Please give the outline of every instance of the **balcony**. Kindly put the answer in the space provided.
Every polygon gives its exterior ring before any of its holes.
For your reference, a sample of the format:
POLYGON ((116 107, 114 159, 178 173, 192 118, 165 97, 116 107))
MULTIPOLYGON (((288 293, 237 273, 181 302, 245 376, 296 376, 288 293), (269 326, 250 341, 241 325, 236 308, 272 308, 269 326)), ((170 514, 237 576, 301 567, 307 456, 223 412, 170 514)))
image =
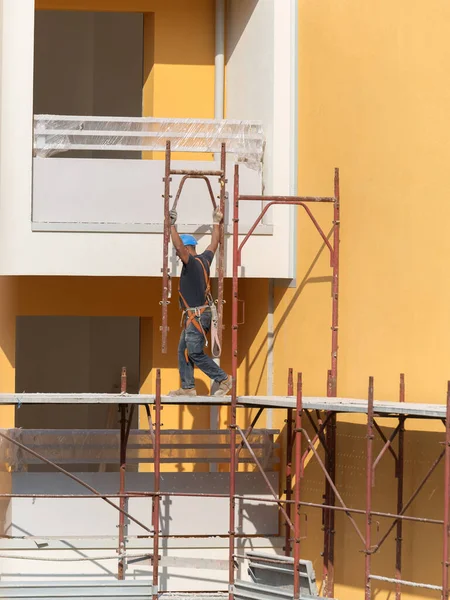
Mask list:
MULTIPOLYGON (((261 123, 248 121, 184 119, 85 117, 40 115, 34 117, 34 153, 32 223, 32 231, 97 232, 122 233, 163 233, 163 196, 164 159, 143 160, 147 153, 166 150, 166 142, 170 141, 174 158, 182 152, 210 160, 176 160, 176 169, 219 170, 220 164, 211 160, 220 153, 222 143, 226 148, 228 179, 232 181, 234 164, 239 163, 243 193, 262 194, 262 164, 265 141, 261 123)), ((183 188, 179 204, 179 230, 184 233, 205 234, 211 221, 211 206, 205 182, 201 180, 189 180, 183 188)), ((262 209, 261 203, 248 203, 241 216, 242 232, 246 233, 262 209)), ((272 234, 274 229, 267 218, 255 234, 272 234)), ((211 176, 210 180, 215 197, 219 195, 219 180, 211 176)), ((181 176, 174 176, 172 183, 173 196, 180 185, 181 176)), ((230 214, 225 214, 225 233, 231 233, 230 214)))
MULTIPOLYGON (((217 160, 223 143, 226 150, 227 192, 229 197, 235 164, 239 164, 241 193, 261 194, 263 186, 264 133, 260 122, 230 120, 172 119, 35 115, 34 120, 34 142, 31 229, 35 234, 146 234, 155 248, 155 257, 160 254, 163 230, 164 152, 169 140, 173 167, 180 170, 214 171, 221 167, 217 160), (188 155, 191 160, 172 160, 179 156, 188 155)), ((205 180, 189 179, 183 187, 178 206, 178 228, 180 232, 196 234, 200 240, 210 233, 212 207, 205 180)), ((246 234, 262 210, 264 203, 243 203, 240 218, 240 233, 246 234)), ((275 232, 270 210, 253 235, 274 241, 275 232)), ((232 225, 228 201, 225 216, 225 236, 231 235, 232 225)), ((176 175, 172 177, 172 203, 183 177, 176 175)), ((209 178, 214 197, 219 197, 219 177, 209 178)), ((231 254, 227 258, 226 274, 231 275, 231 254)), ((153 276, 160 273, 159 261, 155 260, 153 276)), ((177 275, 178 264, 172 260, 172 275, 177 275)), ((254 276, 265 276, 267 271, 258 270, 254 276)), ((280 269, 274 266, 274 275, 280 269)))
MULTIPOLYGON (((1 25, 3 44, 1 83, 0 275, 161 276, 162 248, 164 151, 166 140, 171 140, 174 161, 180 169, 217 169, 217 154, 223 141, 227 146, 228 207, 232 200, 232 175, 235 162, 240 164, 241 193, 285 194, 289 192, 291 135, 289 81, 289 41, 283 25, 289 17, 280 12, 275 24, 272 10, 262 5, 249 17, 237 2, 228 24, 230 54, 227 58, 226 122, 181 118, 211 115, 214 102, 214 32, 204 21, 200 34, 190 26, 198 23, 204 13, 187 14, 177 21, 163 2, 156 15, 145 13, 39 10, 28 0, 22 6, 8 0, 1 25), (271 89, 276 64, 281 81, 271 89), (158 118, 144 116, 165 114, 180 118, 158 118), (262 58, 255 70, 254 55, 262 58), (183 44, 175 44, 182 34, 183 44)), ((269 211, 250 239, 242 258, 242 276, 292 278, 294 270, 293 210, 279 206, 269 211)), ((179 230, 198 235, 200 250, 208 244, 212 205, 203 181, 187 181, 179 205, 179 230)), ((240 231, 243 235, 253 224, 262 204, 241 204, 240 231)), ((225 211, 225 242, 230 240, 230 215, 225 211)), ((226 248, 226 277, 231 275, 230 243, 226 248)), ((171 195, 175 196, 180 178, 173 176, 171 195)), ((212 178, 213 195, 218 195, 218 178, 212 178)), ((178 274, 174 261, 172 275, 178 274)))

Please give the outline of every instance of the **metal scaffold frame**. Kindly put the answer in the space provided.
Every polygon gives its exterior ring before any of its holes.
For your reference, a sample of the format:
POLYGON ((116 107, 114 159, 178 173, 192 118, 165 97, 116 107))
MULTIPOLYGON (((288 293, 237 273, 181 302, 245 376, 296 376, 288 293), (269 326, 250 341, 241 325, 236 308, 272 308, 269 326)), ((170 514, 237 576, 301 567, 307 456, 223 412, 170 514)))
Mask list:
MULTIPOLYGON (((396 600, 401 600, 403 586, 413 586, 441 592, 441 600, 448 600, 449 592, 448 580, 450 525, 450 381, 445 405, 430 405, 405 402, 405 377, 400 375, 399 402, 374 401, 374 379, 370 377, 367 401, 337 397, 340 201, 339 192, 339 171, 335 171, 333 197, 281 197, 247 196, 239 194, 239 168, 235 167, 234 179, 233 220, 232 353, 232 369, 233 383, 231 398, 203 397, 164 397, 161 391, 161 372, 157 369, 155 394, 127 394, 126 369, 122 369, 121 394, 0 394, 0 405, 52 403, 59 404, 101 403, 118 405, 120 417, 120 493, 106 496, 78 477, 24 444, 2 432, 0 437, 67 476, 88 490, 90 494, 25 494, 1 493, 0 498, 28 497, 37 498, 97 498, 114 507, 119 514, 118 553, 118 579, 124 579, 127 560, 126 543, 126 519, 133 521, 145 531, 145 537, 153 542, 144 556, 152 560, 152 595, 154 600, 163 592, 159 589, 160 543, 162 538, 177 538, 175 534, 163 536, 160 527, 160 502, 162 497, 189 497, 227 498, 229 502, 229 529, 228 533, 229 599, 234 600, 236 562, 243 559, 236 551, 236 539, 251 536, 236 532, 236 501, 242 499, 275 504, 284 522, 284 553, 294 559, 293 582, 294 600, 300 600, 300 560, 302 539, 301 508, 313 508, 322 511, 324 527, 323 596, 334 597, 334 518, 336 511, 343 512, 351 523, 361 543, 359 550, 365 554, 364 591, 366 600, 372 598, 371 581, 379 581, 396 584, 396 600), (327 374, 327 397, 304 397, 302 373, 297 374, 295 390, 293 368, 287 371, 287 396, 238 396, 239 269, 245 244, 269 207, 278 205, 294 205, 303 207, 330 252, 330 261, 333 272, 332 306, 331 367, 327 374), (187 405, 222 405, 230 408, 229 427, 229 443, 230 481, 229 492, 221 494, 170 492, 161 491, 161 412, 164 404, 187 405), (365 489, 366 503, 364 508, 354 508, 347 505, 336 483, 336 438, 338 414, 363 414, 367 416, 365 489), (402 526, 404 521, 442 526, 442 586, 409 581, 402 578, 402 526), (404 471, 405 421, 417 419, 439 419, 445 425, 445 445, 408 500, 404 500, 404 471), (284 496, 273 488, 251 444, 250 437, 265 409, 286 410, 286 454, 284 496), (149 436, 153 450, 154 488, 152 492, 126 491, 127 447, 135 405, 145 405, 149 428, 149 436), (405 515, 421 490, 444 458, 444 519, 433 519, 405 515), (373 510, 373 493, 376 469, 387 452, 394 458, 397 483, 395 512, 390 513, 373 510), (273 497, 243 496, 236 493, 236 474, 238 470, 240 453, 245 447, 273 497), (311 456, 324 474, 325 486, 324 503, 303 501, 301 494, 306 462, 311 456), (386 577, 372 573, 372 558, 394 530, 396 534, 395 555, 395 577, 386 577), (267 202, 252 229, 239 241, 239 204, 244 201, 260 201, 267 202), (315 203, 327 203, 333 206, 332 244, 320 227, 308 205, 315 203), (128 513, 127 500, 136 497, 149 498, 151 502, 151 528, 128 513), (392 522, 377 545, 372 542, 372 517, 391 518, 392 522), (237 411, 241 408, 258 408, 257 413, 245 432, 238 426, 237 411), (398 419, 398 426, 387 436, 376 420, 381 418, 398 419), (378 455, 374 457, 374 440, 376 432, 384 443, 378 455), (365 519, 363 531, 356 521, 355 514, 365 519), (324 458, 319 453, 318 446, 323 448, 324 458)), ((166 158, 166 187, 170 176, 170 144, 166 158)))
MULTIPOLYGON (((171 295, 171 284, 169 264, 170 220, 170 209, 176 210, 185 184, 188 179, 204 180, 214 210, 217 207, 210 178, 218 178, 220 189, 218 198, 220 211, 224 216, 225 212, 226 184, 226 143, 221 143, 220 162, 220 170, 187 170, 173 169, 171 165, 172 155, 171 142, 167 140, 165 154, 165 174, 163 179, 164 185, 164 218, 163 251, 162 284, 162 299, 160 303, 162 307, 161 342, 161 350, 163 354, 167 353, 168 321, 168 307, 171 295), (172 208, 170 205, 172 176, 181 176, 172 208)), ((217 298, 218 334, 219 348, 222 344, 224 288, 224 272, 225 268, 224 257, 224 225, 223 220, 219 227, 219 243, 216 273, 218 281, 217 298)))
MULTIPOLYGON (((365 600, 372 598, 371 581, 378 581, 396 584, 396 600, 401 598, 402 588, 410 586, 440 592, 441 600, 448 600, 448 553, 450 530, 450 381, 448 385, 446 405, 423 405, 405 402, 405 377, 400 375, 400 397, 398 402, 378 402, 374 400, 374 379, 369 377, 368 397, 366 401, 341 398, 303 397, 302 374, 298 372, 295 396, 275 397, 236 397, 236 408, 260 408, 245 433, 236 423, 234 447, 230 444, 230 464, 235 456, 235 471, 230 471, 230 482, 233 486, 229 494, 162 492, 160 488, 161 472, 161 412, 163 404, 211 405, 220 403, 211 397, 183 398, 174 399, 161 396, 161 374, 157 369, 155 396, 124 393, 120 396, 105 394, 90 395, 90 401, 118 404, 121 419, 120 452, 120 493, 106 496, 74 474, 1 431, 0 436, 83 486, 91 494, 33 494, 1 493, 0 498, 98 498, 115 508, 119 514, 118 580, 123 578, 127 555, 125 545, 125 517, 138 525, 145 531, 144 537, 152 541, 152 550, 137 557, 152 559, 153 598, 158 598, 160 539, 165 538, 178 538, 177 534, 161 535, 159 521, 159 505, 162 497, 196 497, 229 498, 231 507, 235 508, 236 499, 276 504, 286 525, 286 539, 293 550, 294 565, 299 565, 302 534, 300 509, 305 508, 343 512, 351 523, 361 543, 355 551, 365 553, 365 600), (354 508, 347 505, 318 450, 318 444, 322 445, 325 455, 329 452, 325 432, 330 420, 338 414, 367 414, 366 457, 366 508, 354 508), (291 441, 294 456, 292 471, 284 474, 287 489, 288 476, 295 475, 294 499, 280 496, 270 483, 261 464, 253 450, 249 438, 264 409, 284 409, 288 418, 287 436, 291 441), (404 521, 442 526, 443 536, 442 586, 402 579, 402 525, 404 521), (445 444, 406 502, 403 496, 405 427, 406 419, 437 419, 445 424, 445 444), (154 492, 125 491, 126 450, 132 410, 135 405, 144 404, 149 418, 149 435, 154 451, 154 492), (410 516, 406 513, 440 463, 444 460, 444 518, 440 519, 410 516), (397 483, 397 503, 394 512, 374 511, 372 503, 376 469, 387 452, 394 458, 397 483), (248 496, 236 495, 235 482, 239 453, 245 446, 274 497, 248 496), (312 455, 332 489, 338 505, 309 502, 301 500, 302 480, 305 474, 305 463, 312 455), (392 531, 395 531, 395 578, 373 574, 371 566, 372 556, 378 552, 392 531), (126 501, 135 497, 148 498, 152 503, 151 528, 128 512, 126 501), (376 545, 372 543, 372 520, 375 516, 393 521, 376 545), (379 418, 398 419, 398 424, 387 437, 377 422, 379 418), (374 443, 375 431, 384 443, 378 455, 374 457, 374 443), (361 530, 355 519, 355 514, 364 517, 365 529, 361 530), (315 434, 312 439, 305 426, 305 418, 315 434), (151 417, 151 405, 154 411, 154 418, 151 417)), ((230 598, 234 598, 235 566, 243 557, 236 553, 235 539, 253 536, 237 534, 234 529, 234 511, 230 512, 229 549, 229 564, 230 598)), ((41 394, 35 399, 32 394, 0 395, 0 404, 33 404, 46 402, 61 402, 63 395, 41 394)), ((294 599, 299 600, 300 572, 298 568, 294 570, 294 599)), ((293 389, 293 369, 288 370, 288 388, 293 389)), ((122 371, 122 390, 126 385, 126 372, 122 371)), ((221 399, 220 405, 231 406, 225 399, 221 399)), ((216 537, 212 534, 199 537, 216 537)), ((68 404, 76 400, 70 397, 68 404)), ((327 591, 324 586, 322 596, 327 591)))
MULTIPOLYGON (((327 393, 331 398, 337 395, 339 273, 340 196, 339 170, 335 168, 334 179, 334 195, 329 197, 309 196, 283 196, 241 195, 239 189, 239 165, 235 165, 234 176, 233 221, 233 272, 232 295, 232 374, 233 380, 230 425, 230 444, 232 448, 236 434, 236 409, 238 358, 238 329, 240 324, 238 315, 239 299, 239 269, 241 265, 243 248, 269 209, 274 206, 298 206, 304 210, 330 253, 330 265, 332 269, 332 310, 331 369, 328 374, 327 393), (264 206, 258 217, 243 239, 239 242, 239 204, 244 201, 261 202, 264 206), (308 204, 333 204, 333 213, 332 244, 315 217, 308 204)), ((325 595, 333 596, 334 590, 334 512, 327 508, 324 512, 324 543, 323 566, 326 591, 325 595)), ((335 480, 336 424, 336 418, 333 414, 328 421, 325 433, 330 450, 327 456, 327 466, 330 479, 325 480, 325 506, 334 506, 335 498, 332 484, 335 480)), ((286 485, 286 493, 289 500, 291 496, 291 471, 292 437, 289 433, 287 449, 287 459, 286 470, 288 477, 286 485)), ((230 481, 230 531, 234 532, 234 504, 231 498, 234 482, 230 481)), ((286 532, 285 553, 290 556, 290 541, 286 532)), ((292 412, 288 412, 287 419, 288 430, 292 420, 292 412)), ((292 390, 292 383, 288 382, 288 393, 292 390)), ((237 466, 231 462, 230 473, 237 466)), ((288 512, 286 526, 291 525, 288 512)), ((230 586, 233 583, 230 566, 230 586)), ((232 539, 230 545, 230 565, 231 559, 232 539)))

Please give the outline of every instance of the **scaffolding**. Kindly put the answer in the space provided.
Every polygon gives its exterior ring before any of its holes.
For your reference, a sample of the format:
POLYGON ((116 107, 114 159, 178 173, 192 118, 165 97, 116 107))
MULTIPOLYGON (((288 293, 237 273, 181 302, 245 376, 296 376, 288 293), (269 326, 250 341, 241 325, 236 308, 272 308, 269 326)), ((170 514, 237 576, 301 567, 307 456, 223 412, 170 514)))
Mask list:
MULTIPOLYGON (((204 180, 214 211, 217 207, 211 183, 211 178, 218 178, 220 189, 218 206, 221 213, 225 215, 226 181, 226 144, 222 142, 220 154, 220 168, 215 170, 200 170, 172 169, 172 157, 171 142, 167 140, 165 152, 164 199, 164 224, 163 247, 162 290, 162 299, 160 303, 162 307, 161 333, 162 337, 161 350, 163 354, 167 353, 168 319, 168 307, 171 295, 171 281, 169 265, 170 219, 169 211, 177 209, 181 194, 187 179, 204 180), (172 207, 170 206, 171 192, 171 183, 173 174, 181 177, 172 207)), ((216 272, 218 282, 217 297, 217 314, 218 318, 217 325, 218 349, 219 354, 222 346, 224 292, 224 225, 223 220, 219 227, 219 237, 218 258, 216 272)))
MULTIPOLYGON (((301 509, 308 507, 322 511, 324 526, 323 557, 323 596, 334 597, 335 511, 343 512, 352 524, 360 541, 360 549, 365 555, 365 570, 360 583, 365 585, 365 600, 372 598, 371 581, 381 581, 396 584, 396 600, 400 600, 403 587, 412 586, 438 592, 443 600, 448 600, 448 551, 450 528, 450 382, 445 405, 406 403, 405 398, 405 379, 401 375, 399 401, 384 402, 374 401, 374 380, 370 377, 367 400, 337 397, 340 202, 339 191, 339 171, 335 171, 333 197, 276 197, 239 195, 239 166, 235 167, 234 177, 233 219, 232 356, 233 389, 230 398, 220 398, 208 396, 186 397, 168 397, 161 394, 161 372, 157 369, 155 394, 128 394, 126 388, 126 370, 122 372, 121 394, 0 394, 0 405, 36 404, 45 403, 62 404, 101 403, 118 405, 120 416, 120 489, 118 494, 107 496, 34 449, 1 431, 0 439, 44 462, 88 490, 90 495, 59 495, 55 497, 97 498, 113 506, 119 515, 118 552, 118 579, 123 579, 127 557, 126 549, 125 518, 132 520, 143 529, 151 542, 151 550, 146 555, 152 560, 152 596, 154 600, 163 595, 160 586, 160 502, 163 497, 186 496, 225 498, 229 502, 228 563, 228 600, 234 600, 236 589, 236 563, 244 558, 236 552, 236 541, 241 535, 236 530, 236 501, 244 498, 276 506, 284 522, 284 551, 286 556, 293 556, 293 598, 300 599, 300 563, 302 538, 301 509), (297 373, 295 387, 293 368, 287 371, 287 396, 237 396, 238 371, 239 293, 239 269, 245 244, 269 208, 281 205, 301 206, 312 222, 330 253, 330 262, 333 273, 331 329, 331 367, 327 374, 327 397, 304 397, 302 373, 297 373), (228 443, 229 477, 229 492, 222 494, 161 492, 161 437, 164 433, 161 421, 161 409, 165 405, 225 406, 230 408, 228 443), (360 509, 347 506, 336 482, 336 433, 339 413, 366 415, 366 505, 360 509), (402 525, 406 520, 440 526, 442 530, 442 585, 409 581, 402 578, 402 525), (445 445, 409 499, 405 501, 403 492, 405 424, 407 419, 435 419, 445 425, 445 445), (279 487, 287 490, 284 497, 271 484, 260 458, 252 445, 252 437, 259 419, 266 409, 275 409, 286 412, 285 483, 279 487), (125 486, 128 441, 132 433, 131 420, 136 406, 145 406, 149 427, 149 439, 153 449, 153 492, 127 492, 125 486), (407 511, 444 458, 444 519, 431 519, 406 515, 407 511), (397 483, 397 502, 394 512, 382 512, 372 509, 376 469, 387 452, 394 458, 397 483), (246 451, 264 480, 273 498, 236 494, 236 476, 242 451, 246 451), (303 501, 301 494, 306 462, 312 456, 324 474, 325 495, 323 504, 303 501), (394 530, 396 534, 395 559, 395 577, 385 577, 372 572, 372 558, 394 530), (260 201, 266 203, 260 215, 248 233, 239 241, 239 204, 245 201, 260 201), (131 497, 149 498, 152 504, 151 528, 127 511, 127 500, 131 497), (332 243, 321 228, 310 207, 317 203, 330 204, 333 209, 332 243), (392 523, 377 544, 372 542, 372 520, 375 516, 391 519, 392 523), (243 408, 257 408, 257 413, 245 432, 238 424, 237 411, 243 408), (386 436, 376 419, 396 419, 399 423, 390 436, 386 436), (374 457, 374 440, 377 432, 384 444, 378 455, 374 457), (362 531, 355 518, 356 514, 364 517, 365 527, 362 531), (325 460, 320 457, 318 444, 324 448, 325 460), (307 422, 316 435, 308 435, 307 422), (120 500, 118 506, 111 498, 120 500)), ((20 497, 47 498, 56 496, 47 494, 27 494, 20 497)), ((166 154, 166 186, 172 171, 166 154)), ((14 498, 18 494, 2 493, 0 498, 14 498)), ((223 170, 215 176, 225 177, 223 170)), ((171 193, 167 189, 166 204, 171 193)), ((170 144, 166 149, 170 157, 170 144)))
MULTIPOLYGON (((51 466, 88 490, 89 494, 25 494, 1 493, 0 498, 100 498, 119 512, 118 579, 123 578, 126 557, 124 517, 128 518, 141 527, 152 542, 152 550, 144 555, 152 560, 153 598, 160 596, 159 580, 160 532, 159 520, 160 502, 163 497, 176 497, 199 496, 217 498, 228 498, 230 503, 229 562, 229 586, 235 586, 235 564, 244 558, 236 553, 235 541, 244 535, 235 532, 234 514, 236 501, 245 499, 259 502, 276 504, 288 530, 286 537, 290 543, 286 550, 288 556, 292 544, 294 564, 298 566, 301 553, 302 529, 300 516, 302 507, 344 513, 352 524, 361 542, 359 550, 365 553, 364 583, 366 600, 372 599, 371 582, 377 581, 396 584, 396 598, 400 598, 403 587, 411 586, 438 592, 444 600, 448 598, 448 568, 450 453, 450 382, 448 388, 446 405, 430 405, 405 402, 405 388, 403 374, 400 381, 400 397, 398 402, 382 402, 374 400, 374 381, 370 377, 367 400, 324 397, 303 397, 301 372, 297 376, 296 394, 283 397, 242 396, 231 399, 220 399, 220 404, 226 406, 235 404, 235 408, 258 408, 257 415, 245 432, 235 423, 235 437, 234 446, 229 435, 229 462, 237 467, 241 450, 246 450, 264 479, 273 497, 239 496, 231 484, 229 494, 212 494, 172 492, 162 492, 160 488, 161 472, 161 409, 164 404, 173 404, 209 406, 219 404, 214 397, 176 398, 161 396, 161 377, 158 369, 156 377, 156 393, 152 395, 133 395, 125 392, 121 395, 93 394, 80 395, 28 394, 0 395, 0 404, 81 403, 79 402, 118 404, 121 417, 120 454, 121 465, 120 490, 118 494, 103 494, 77 476, 11 436, 0 431, 1 439, 51 466), (337 414, 355 414, 366 415, 366 504, 364 508, 354 508, 347 505, 317 447, 320 442, 327 453, 326 427, 337 414), (293 470, 295 481, 293 499, 283 498, 270 484, 260 459, 252 446, 251 437, 258 420, 264 410, 275 408, 286 412, 294 456, 293 470), (443 544, 442 585, 402 580, 402 526, 405 521, 441 526, 443 544), (405 500, 403 496, 405 422, 409 419, 437 419, 445 424, 445 444, 409 498, 405 500), (149 419, 149 436, 153 444, 154 492, 125 492, 123 475, 126 465, 127 439, 130 411, 137 405, 145 405, 149 416, 153 407, 154 417, 149 419), (410 516, 405 514, 444 458, 444 519, 438 519, 410 516), (374 510, 372 501, 376 470, 381 460, 389 452, 395 460, 397 484, 397 505, 391 513, 374 510), (304 476, 305 462, 312 456, 316 460, 337 501, 337 505, 308 502, 301 500, 302 480, 304 476), (395 577, 387 577, 374 573, 371 566, 372 558, 394 530, 396 534, 395 561, 395 577), (137 497, 148 498, 152 503, 152 527, 137 519, 124 508, 127 499, 137 497), (372 542, 372 519, 377 517, 391 519, 392 523, 376 544, 372 542), (398 419, 398 424, 388 438, 385 434, 376 419, 398 419), (381 450, 376 457, 373 451, 375 431, 384 442, 381 450), (364 532, 354 519, 357 515, 364 517, 365 527, 364 532), (308 432, 304 421, 309 421, 315 434, 312 439, 308 432), (294 413, 294 424, 288 419, 294 413), (119 499, 120 505, 115 504, 114 499, 119 499), (398 446, 394 450, 395 438, 398 446)), ((294 568, 294 598, 299 598, 300 570, 294 568)), ((329 580, 327 589, 321 592, 330 596, 333 589, 329 580)), ((230 483, 235 482, 236 470, 230 470, 230 483)), ((288 375, 288 387, 293 386, 291 368, 288 375)), ((229 598, 234 598, 234 587, 230 587, 229 598)), ((285 460, 290 461, 289 452, 285 460)))

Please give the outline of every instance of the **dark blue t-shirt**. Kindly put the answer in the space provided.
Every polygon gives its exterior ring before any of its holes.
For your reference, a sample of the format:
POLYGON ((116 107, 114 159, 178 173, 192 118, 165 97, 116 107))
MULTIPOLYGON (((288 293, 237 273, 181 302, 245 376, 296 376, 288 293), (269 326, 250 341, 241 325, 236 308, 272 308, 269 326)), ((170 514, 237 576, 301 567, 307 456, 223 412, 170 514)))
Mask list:
MULTIPOLYGON (((213 252, 208 250, 195 256, 189 254, 189 259, 187 263, 183 265, 180 277, 180 292, 190 308, 193 308, 205 305, 206 282, 203 268, 199 261, 201 260, 209 278, 210 270, 210 266, 214 257, 213 252)), ((180 297, 180 305, 184 310, 185 306, 180 297)))

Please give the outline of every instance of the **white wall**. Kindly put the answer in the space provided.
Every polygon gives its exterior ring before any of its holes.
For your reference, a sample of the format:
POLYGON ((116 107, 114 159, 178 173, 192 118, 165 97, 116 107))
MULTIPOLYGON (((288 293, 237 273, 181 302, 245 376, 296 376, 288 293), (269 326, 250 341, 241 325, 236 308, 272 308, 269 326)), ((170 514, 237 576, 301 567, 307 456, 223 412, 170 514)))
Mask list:
MULTIPOLYGON (((163 194, 164 160, 75 159, 59 158, 35 158, 33 162, 33 230, 84 232, 89 227, 91 231, 107 230, 113 225, 124 232, 137 231, 163 233, 163 194)), ((186 180, 178 206, 178 223, 180 231, 194 233, 203 231, 205 223, 210 225, 212 220, 212 203, 204 180, 186 180)), ((261 190, 261 173, 243 165, 239 168, 243 193, 256 193, 261 190)), ((261 212, 262 203, 255 202, 243 207, 240 224, 242 231, 247 231, 261 212)), ((205 161, 174 161, 174 167, 182 169, 220 169, 218 164, 205 161)), ((216 202, 220 189, 218 178, 214 177, 210 182, 216 202)), ((226 231, 232 232, 232 216, 227 209, 225 216, 226 231)), ((174 196, 182 177, 173 175, 172 180, 172 196, 174 196)), ((228 162, 227 167, 228 178, 232 178, 234 163, 228 162)), ((273 228, 265 228, 266 232, 271 233, 273 228)))
MULTIPOLYGON (((0 117, 0 275, 76 275, 99 276, 160 276, 162 261, 162 234, 119 233, 93 233, 58 231, 32 231, 32 146, 34 11, 34 0, 3 0, 4 15, 2 26, 1 59, 3 67, 1 86, 2 92, 0 117)), ((274 153, 280 145, 283 152, 272 157, 268 147, 267 171, 273 179, 268 191, 283 193, 289 181, 285 174, 289 164, 283 153, 288 152, 289 130, 285 125, 290 111, 287 103, 289 85, 288 68, 277 59, 284 58, 290 42, 284 38, 288 21, 287 0, 260 0, 249 17, 240 12, 248 2, 231 2, 231 21, 227 30, 237 33, 234 48, 228 61, 227 112, 229 117, 246 118, 264 118, 274 153), (269 83, 277 76, 279 68, 281 83, 275 94, 269 83), (263 51, 264 65, 262 69, 255 69, 255 57, 263 51), (267 83, 262 75, 268 72, 267 83)), ((252 236, 243 254, 242 276, 287 278, 291 276, 289 249, 289 211, 279 207, 273 213, 274 236, 252 236)), ((227 276, 231 276, 231 254, 227 252, 227 276)), ((233 189, 231 173, 227 187, 231 198, 233 189)), ((200 248, 207 246, 209 237, 200 240, 200 248)), ((162 192, 162 181, 155 193, 158 197, 162 192)))
MULTIPOLYGON (((290 71, 292 58, 290 29, 291 9, 290 0, 227 0, 227 56, 226 83, 227 97, 226 118, 253 119, 262 120, 267 139, 264 163, 264 183, 266 195, 289 195, 291 138, 293 134, 291 123, 290 71)), ((277 238, 276 251, 280 266, 280 275, 271 270, 269 277, 294 277, 292 257, 294 253, 293 242, 289 227, 289 220, 294 218, 295 211, 291 207, 281 206, 269 210, 269 222, 273 223, 277 238)), ((249 246, 243 253, 243 265, 251 264, 252 254, 258 249, 258 240, 253 247, 249 246)))

